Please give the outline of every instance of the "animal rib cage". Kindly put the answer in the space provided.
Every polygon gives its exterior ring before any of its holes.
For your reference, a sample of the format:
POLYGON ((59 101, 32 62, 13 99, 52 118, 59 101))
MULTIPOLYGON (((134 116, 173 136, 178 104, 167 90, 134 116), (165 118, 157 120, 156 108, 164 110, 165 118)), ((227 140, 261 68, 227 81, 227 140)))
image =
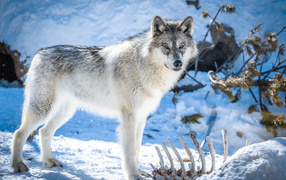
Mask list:
MULTIPOLYGON (((156 168, 152 163, 150 164, 153 169, 152 173, 153 179, 160 180, 167 180, 171 179, 182 180, 191 180, 201 176, 204 174, 209 174, 215 170, 215 152, 211 140, 209 136, 206 137, 206 141, 208 145, 210 151, 211 159, 211 167, 209 171, 206 171, 206 164, 205 157, 201 148, 194 134, 190 133, 190 137, 195 145, 200 157, 201 161, 201 169, 196 171, 196 166, 194 158, 191 152, 184 139, 181 137, 178 138, 183 147, 187 154, 190 160, 190 163, 188 163, 188 171, 185 167, 184 161, 170 139, 167 140, 167 142, 178 159, 180 163, 181 168, 178 170, 175 169, 173 159, 164 141, 161 145, 163 150, 167 156, 170 163, 170 168, 166 165, 164 163, 163 157, 160 150, 157 145, 155 148, 160 159, 160 167, 156 168)), ((225 162, 227 155, 227 132, 224 128, 222 131, 224 148, 224 158, 223 162, 225 162)))

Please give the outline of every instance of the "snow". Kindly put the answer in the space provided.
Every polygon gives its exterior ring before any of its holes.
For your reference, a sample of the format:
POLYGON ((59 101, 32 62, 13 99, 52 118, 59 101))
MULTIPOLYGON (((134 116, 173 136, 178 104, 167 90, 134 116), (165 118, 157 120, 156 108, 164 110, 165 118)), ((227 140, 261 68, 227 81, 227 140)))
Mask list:
MULTIPOLYGON (((197 41, 202 39, 207 29, 205 25, 211 20, 200 18, 201 10, 208 10, 213 17, 221 4, 232 4, 236 6, 238 12, 234 14, 227 14, 223 13, 218 16, 218 21, 228 24, 235 29, 236 39, 238 43, 248 36, 249 30, 263 22, 262 35, 270 31, 278 31, 286 24, 285 1, 281 0, 226 1, 212 1, 200 0, 201 9, 197 11, 193 6, 187 6, 185 1, 160 0, 156 1, 149 0, 145 1, 134 0, 126 1, 98 1, 86 0, 82 1, 46 0, 39 1, 33 0, 1 0, 1 40, 5 41, 14 50, 21 52, 21 61, 27 60, 28 66, 34 53, 40 48, 60 44, 85 45, 95 45, 102 46, 114 44, 130 36, 143 31, 148 28, 151 20, 156 14, 167 19, 182 19, 189 15, 193 16, 195 23, 194 37, 197 41)), ((205 87, 197 91, 189 93, 178 92, 176 105, 172 104, 173 92, 168 92, 163 98, 157 111, 148 118, 143 138, 140 160, 142 169, 151 173, 150 162, 159 167, 159 160, 154 147, 170 138, 183 157, 187 157, 182 146, 177 138, 183 136, 198 162, 198 154, 188 135, 190 131, 195 133, 200 144, 204 139, 209 126, 209 119, 214 108, 217 112, 217 116, 210 134, 215 149, 217 160, 217 171, 209 175, 205 175, 200 179, 282 179, 286 176, 285 161, 286 147, 285 138, 274 138, 260 123, 261 116, 259 113, 247 114, 248 107, 255 103, 249 92, 242 91, 242 99, 235 103, 230 103, 226 96, 216 91, 211 87, 207 73, 199 72, 196 77, 205 87), (223 145, 221 131, 223 127, 228 131, 229 147, 229 157, 226 163, 222 166, 223 145), (200 124, 185 124, 180 121, 183 116, 200 113, 204 116, 199 119, 200 124), (244 147, 247 139, 250 139, 250 146, 244 147), (242 137, 237 137, 237 132, 242 133, 242 137)), ((116 129, 119 124, 117 120, 91 115, 83 111, 79 110, 71 120, 57 130, 52 143, 52 151, 56 159, 63 163, 64 168, 58 168, 46 169, 42 164, 39 147, 39 138, 38 134, 31 143, 27 142, 24 148, 24 160, 30 168, 29 172, 14 174, 10 168, 11 140, 14 132, 20 125, 23 100, 23 89, 0 87, 0 179, 125 179, 121 166, 121 150, 118 142, 116 129)), ((285 108, 270 107, 272 113, 286 115, 285 108)), ((196 84, 190 78, 186 77, 177 85, 196 84)), ((210 159, 207 147, 203 146, 207 156, 207 169, 210 169, 210 159)), ((286 136, 286 129, 279 129, 279 136, 286 136)), ((279 37, 281 42, 286 40, 286 33, 282 33, 279 37)), ((190 71, 190 75, 194 76, 194 72, 190 71)), ((257 94, 257 89, 252 90, 257 94)), ((175 163, 178 168, 179 163, 175 163)))
POLYGON ((277 138, 261 143, 254 144, 240 149, 221 166, 218 170, 211 174, 207 176, 205 175, 198 179, 206 179, 215 179, 226 180, 233 179, 231 180, 247 179, 251 180, 272 179, 285 179, 286 175, 286 148, 285 150, 286 142, 286 138, 285 137, 281 138, 277 138))
MULTIPOLYGON (((118 123, 116 120, 99 117, 88 114, 83 111, 78 111, 74 117, 57 131, 52 143, 52 150, 54 155, 59 161, 63 163, 64 168, 45 169, 41 164, 39 145, 39 138, 37 134, 32 143, 26 143, 23 156, 31 170, 27 172, 19 174, 15 174, 11 173, 10 162, 10 149, 12 134, 20 125, 21 111, 23 100, 23 89, 0 87, 0 112, 1 116, 0 121, 0 157, 0 173, 4 179, 31 179, 35 178, 50 179, 56 178, 65 179, 124 179, 124 175, 121 168, 121 153, 120 146, 117 142, 117 134, 116 130, 118 123), (34 158, 30 161, 26 159, 34 158)), ((158 109, 147 121, 143 139, 143 144, 140 156, 141 168, 150 173, 152 170, 149 164, 152 163, 158 166, 159 160, 154 147, 160 144, 170 138, 178 149, 184 158, 187 156, 177 138, 184 137, 188 145, 191 149, 198 162, 198 153, 194 150, 195 148, 187 134, 191 131, 196 134, 199 142, 203 141, 206 132, 208 128, 207 121, 211 113, 212 107, 216 106, 218 116, 214 124, 213 129, 210 134, 215 150, 217 159, 216 163, 218 168, 222 163, 222 159, 223 147, 221 133, 223 127, 227 129, 229 142, 229 155, 235 154, 231 157, 236 164, 233 165, 236 170, 235 174, 229 174, 218 169, 218 176, 225 175, 225 177, 230 177, 245 172, 244 160, 241 158, 241 165, 242 169, 236 167, 240 162, 240 157, 237 153, 246 151, 251 153, 244 153, 246 157, 249 154, 249 159, 257 151, 264 148, 260 148, 254 143, 266 141, 264 139, 271 139, 272 135, 266 131, 266 129, 259 124, 260 115, 257 113, 247 115, 246 111, 252 100, 244 101, 237 103, 230 103, 227 98, 220 94, 215 94, 207 79, 206 73, 199 72, 197 78, 208 85, 202 89, 191 93, 181 93, 177 94, 178 102, 176 106, 172 103, 173 92, 169 92, 164 96, 158 109), (201 113, 205 116, 199 120, 201 124, 184 124, 179 120, 185 115, 189 115, 195 113, 201 113), (245 146, 246 138, 254 145, 241 150, 240 148, 245 146), (207 91, 211 91, 206 101, 202 101, 207 91), (237 130, 243 133, 243 137, 239 138, 236 134, 237 130)), ((274 162, 270 161, 273 157, 273 152, 277 152, 277 155, 285 156, 286 146, 282 138, 281 145, 272 145, 268 143, 276 140, 267 141, 261 144, 270 148, 269 155, 259 157, 257 161, 265 161, 266 165, 271 162, 271 167, 280 167, 283 163, 283 158, 277 158, 274 162)), ((251 163, 254 172, 261 170, 260 163, 251 163)), ((209 169, 211 164, 210 158, 208 153, 207 158, 207 169, 209 169)), ((246 92, 242 92, 244 97, 250 95, 246 92)), ((285 136, 285 130, 281 130, 284 134, 279 135, 285 136)), ((280 171, 285 173, 285 168, 280 171)), ((205 145, 204 150, 208 151, 205 145)), ((246 175, 244 179, 249 179, 246 175)))
MULTIPOLYGON (((43 47, 61 44, 78 45, 92 45, 103 46, 110 45, 143 31, 149 27, 151 19, 156 15, 159 15, 166 19, 182 19, 189 15, 193 16, 195 25, 194 33, 194 38, 198 41, 202 39, 207 29, 206 25, 211 18, 203 19, 201 15, 202 10, 208 10, 213 17, 222 4, 231 4, 236 6, 237 12, 233 14, 220 13, 217 19, 219 22, 226 23, 235 29, 235 33, 238 44, 248 36, 249 31, 257 25, 263 23, 261 34, 264 36, 270 31, 278 32, 286 23, 285 2, 282 0, 256 0, 250 1, 246 0, 238 1, 234 1, 225 0, 210 2, 206 0, 200 0, 201 9, 197 10, 192 6, 187 6, 184 0, 175 1, 171 0, 160 0, 154 1, 150 0, 144 1, 136 0, 122 1, 86 0, 78 2, 74 1, 56 0, 58 1, 44 0, 40 1, 34 0, 15 0, 11 1, 7 0, 1 0, 1 40, 7 43, 13 49, 21 52, 21 61, 27 60, 28 64, 36 51, 43 47)), ((280 35, 280 39, 286 39, 286 33, 280 35)))

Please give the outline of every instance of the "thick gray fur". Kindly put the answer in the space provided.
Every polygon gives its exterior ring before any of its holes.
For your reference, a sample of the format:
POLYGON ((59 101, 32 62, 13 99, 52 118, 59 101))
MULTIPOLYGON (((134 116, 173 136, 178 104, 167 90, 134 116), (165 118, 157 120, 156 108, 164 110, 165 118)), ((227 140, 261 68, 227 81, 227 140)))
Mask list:
POLYGON ((46 124, 40 129, 41 149, 44 163, 48 167, 61 166, 60 162, 54 159, 50 150, 50 144, 55 131, 73 116, 74 112, 79 108, 83 108, 87 110, 104 116, 117 117, 121 123, 119 127, 119 137, 123 150, 124 168, 128 179, 142 179, 142 172, 139 168, 138 158, 143 132, 148 115, 155 110, 164 94, 172 88, 184 71, 189 61, 195 58, 198 52, 192 36, 193 30, 193 17, 188 17, 182 21, 166 21, 157 16, 152 20, 150 30, 129 39, 121 43, 103 48, 71 46, 55 46, 41 49, 33 58, 25 84, 25 98, 23 110, 21 127, 15 132, 12 147, 12 166, 15 172, 28 171, 28 166, 23 162, 22 153, 23 147, 30 133, 41 125, 46 124))

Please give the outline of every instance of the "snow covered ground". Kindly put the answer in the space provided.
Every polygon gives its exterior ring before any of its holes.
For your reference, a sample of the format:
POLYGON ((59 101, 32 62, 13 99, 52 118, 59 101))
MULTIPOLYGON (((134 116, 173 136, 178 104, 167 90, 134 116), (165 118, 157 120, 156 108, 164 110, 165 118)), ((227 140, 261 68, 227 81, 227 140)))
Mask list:
POLYGON ((286 143, 286 137, 282 138, 277 138, 261 143, 254 144, 240 149, 221 166, 218 170, 211 174, 202 176, 200 179, 218 179, 222 180, 237 179, 235 180, 242 179, 257 180, 266 179, 270 180, 277 179, 281 180, 285 179, 286 175, 286 165, 285 167, 286 159, 286 153, 285 149, 286 143))
MULTIPOLYGON (((269 1, 263 0, 245 1, 212 1, 200 0, 201 9, 197 10, 192 6, 187 6, 185 1, 162 0, 154 1, 150 0, 144 1, 98 1, 86 0, 82 1, 46 0, 39 1, 33 0, 1 0, 1 40, 5 41, 12 49, 16 49, 22 53, 21 57, 22 61, 26 59, 28 65, 35 51, 42 47, 60 44, 89 45, 110 45, 147 29, 153 16, 158 15, 168 19, 181 19, 189 15, 193 16, 195 20, 195 40, 201 40, 206 31, 206 25, 209 20, 201 18, 200 14, 202 10, 208 10, 213 16, 221 4, 232 4, 236 6, 238 12, 232 15, 226 14, 218 15, 218 21, 226 23, 236 29, 237 42, 241 42, 248 34, 250 29, 260 23, 264 23, 261 34, 265 34, 270 31, 279 31, 286 23, 285 1, 281 0, 269 1)), ((148 118, 144 133, 142 151, 140 156, 141 168, 151 174, 150 162, 159 166, 159 161, 154 146, 170 138, 185 158, 186 156, 177 137, 184 137, 196 158, 198 158, 195 148, 187 134, 191 131, 195 133, 200 143, 204 140, 209 125, 208 120, 212 112, 212 108, 216 106, 217 116, 210 134, 215 148, 217 160, 217 171, 211 175, 200 177, 204 179, 270 179, 283 179, 286 175, 285 163, 286 145, 286 138, 270 139, 274 137, 260 124, 261 115, 259 113, 247 114, 247 109, 251 105, 256 103, 248 92, 242 91, 242 99, 235 103, 230 103, 226 96, 213 90, 206 73, 199 72, 196 78, 206 86, 198 91, 190 93, 180 93, 175 97, 179 100, 175 106, 172 102, 173 92, 167 93, 163 98, 157 111, 148 118), (221 128, 227 129, 229 141, 229 156, 233 155, 221 168, 223 150, 221 128), (181 117, 201 112, 203 117, 199 119, 200 124, 185 124, 181 122, 181 117), (242 149, 248 139, 252 145, 242 149), (208 98, 204 98, 209 91, 208 98)), ((52 145, 53 155, 64 164, 64 168, 45 169, 42 165, 40 155, 38 134, 32 143, 26 143, 25 147, 24 158, 30 168, 29 172, 14 174, 10 166, 10 149, 12 134, 20 125, 21 111, 23 100, 23 89, 9 88, 0 87, 0 179, 124 179, 120 161, 121 151, 118 143, 116 129, 119 123, 114 119, 108 119, 88 114, 83 111, 78 111, 73 118, 56 132, 52 145)), ((273 113, 286 115, 285 108, 269 107, 273 113)), ((178 84, 196 84, 190 79, 186 77, 178 84)), ((279 136, 286 136, 286 129, 279 129, 279 136)), ((207 154, 207 169, 210 169, 210 158, 207 154)), ((286 40, 286 33, 282 33, 279 40, 286 40)), ((194 71, 189 73, 194 76, 194 71)), ((207 147, 203 148, 207 153, 207 147)))
MULTIPOLYGON (((266 129, 259 124, 260 114, 256 113, 250 115, 246 113, 247 109, 252 102, 250 98, 238 103, 230 103, 224 95, 215 93, 210 86, 210 82, 206 77, 206 73, 199 73, 198 78, 202 82, 209 85, 198 91, 191 93, 184 93, 177 95, 178 101, 176 107, 172 102, 173 93, 169 92, 164 97, 158 110, 149 118, 144 132, 142 152, 140 156, 141 168, 150 173, 152 170, 149 164, 152 163, 159 167, 159 160, 154 147, 170 137, 185 159, 187 157, 177 137, 184 137, 196 158, 198 161, 198 153, 194 150, 195 148, 187 134, 191 131, 197 134, 199 142, 202 142, 208 127, 207 121, 211 113, 212 107, 216 106, 218 115, 210 135, 212 139, 216 153, 217 160, 216 163, 218 168, 222 163, 222 159, 223 147, 221 133, 223 127, 227 129, 229 141, 229 153, 231 155, 239 149, 245 146, 246 139, 249 139, 252 145, 243 150, 238 151, 244 155, 236 154, 232 157, 233 161, 228 161, 231 167, 224 165, 214 174, 210 177, 234 177, 231 179, 241 179, 237 177, 246 177, 242 179, 252 179, 249 174, 261 172, 261 168, 272 167, 266 171, 276 178, 275 173, 279 173, 276 179, 280 179, 281 173, 286 175, 285 162, 286 142, 286 138, 275 139, 260 145, 253 144, 267 139, 271 139, 272 135, 266 131, 266 129), (179 120, 185 115, 193 114, 194 113, 201 113, 205 116, 199 120, 201 124, 184 124, 179 120), (210 93, 206 101, 202 101, 208 90, 210 93), (241 138, 236 135, 239 130, 243 135, 241 138), (224 168, 230 168, 229 171, 224 168), (251 167, 251 171, 247 170, 251 167)), ((23 89, 9 88, 0 88, 0 99, 1 105, 0 112, 1 116, 0 121, 0 176, 4 179, 116 179, 125 179, 122 171, 120 158, 121 152, 117 139, 116 129, 118 122, 113 119, 107 119, 88 114, 82 111, 78 111, 74 117, 57 131, 53 140, 52 149, 55 157, 63 163, 64 168, 45 169, 41 164, 38 134, 32 143, 27 142, 25 147, 24 158, 31 170, 27 172, 19 174, 13 174, 10 166, 10 149, 12 134, 20 125, 21 108, 23 100, 23 89)), ((209 155, 207 155, 207 169, 209 169, 211 164, 209 155)), ((281 130, 279 135, 285 136, 285 130, 281 130)), ((243 92, 243 96, 250 96, 247 92, 243 92)), ((208 177, 203 176, 202 178, 208 179, 208 177)), ((280 113, 286 113, 281 110, 280 113)))

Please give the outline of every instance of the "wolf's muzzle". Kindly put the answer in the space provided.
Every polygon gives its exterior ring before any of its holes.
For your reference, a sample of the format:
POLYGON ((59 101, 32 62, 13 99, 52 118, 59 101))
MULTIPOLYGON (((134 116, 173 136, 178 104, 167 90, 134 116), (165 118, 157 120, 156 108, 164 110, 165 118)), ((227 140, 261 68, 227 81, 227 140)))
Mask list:
POLYGON ((181 68, 183 63, 182 62, 181 60, 175 60, 173 64, 174 64, 175 68, 181 68))
POLYGON ((182 68, 183 62, 180 60, 175 60, 173 64, 174 66, 175 67, 171 69, 174 71, 180 71, 182 68))

